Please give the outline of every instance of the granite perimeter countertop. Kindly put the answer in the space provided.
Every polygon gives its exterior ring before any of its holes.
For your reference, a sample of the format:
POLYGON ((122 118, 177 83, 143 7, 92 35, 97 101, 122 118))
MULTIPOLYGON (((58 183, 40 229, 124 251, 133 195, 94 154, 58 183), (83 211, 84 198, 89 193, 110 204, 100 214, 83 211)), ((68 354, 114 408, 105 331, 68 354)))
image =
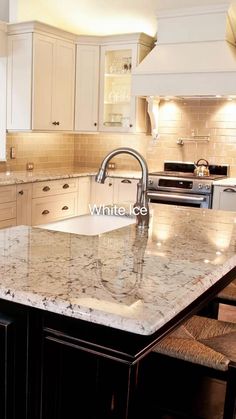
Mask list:
MULTIPOLYGON (((12 171, 0 172, 0 186, 15 184, 29 183, 43 181, 62 179, 89 176, 96 176, 98 169, 96 168, 83 167, 78 168, 74 167, 73 168, 69 167, 70 168, 64 168, 43 170, 23 171, 12 171)), ((119 170, 108 170, 109 177, 121 177, 137 179, 141 178, 141 171, 119 170)))
POLYGON ((136 227, 132 225, 96 236, 85 236, 51 231, 23 226, 0 230, 0 298, 60 314, 143 335, 149 335, 156 331, 175 315, 181 311, 228 272, 236 265, 236 213, 219 211, 158 205, 151 209, 152 215, 148 236, 138 234, 136 227))
POLYGON ((228 187, 232 186, 236 186, 236 178, 234 177, 227 177, 229 178, 224 178, 213 182, 213 185, 216 186, 227 186, 225 187, 230 186, 228 187))

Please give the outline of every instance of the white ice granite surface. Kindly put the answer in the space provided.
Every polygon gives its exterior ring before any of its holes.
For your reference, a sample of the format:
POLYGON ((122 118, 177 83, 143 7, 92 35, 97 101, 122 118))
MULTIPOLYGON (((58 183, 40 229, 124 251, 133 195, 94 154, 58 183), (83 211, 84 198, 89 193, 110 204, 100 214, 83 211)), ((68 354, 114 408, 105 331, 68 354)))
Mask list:
POLYGON ((215 181, 212 183, 216 186, 236 186, 236 178, 230 177, 232 178, 228 177, 230 178, 227 178, 215 181))
MULTIPOLYGON (((72 167, 67 168, 53 169, 44 170, 22 171, 14 171, 0 172, 0 186, 14 184, 30 183, 33 182, 61 179, 81 177, 90 175, 91 176, 96 175, 98 168, 94 168, 84 167, 80 168, 72 167)), ((108 170, 109 177, 124 177, 138 179, 141 177, 141 172, 137 171, 115 170, 108 170)))
POLYGON ((130 226, 97 236, 86 236, 56 232, 23 226, 0 230, 0 298, 104 325, 145 335, 151 334, 188 305, 236 265, 236 213, 228 212, 159 205, 152 209, 154 214, 151 220, 148 237, 141 237, 137 234, 135 225, 130 226))

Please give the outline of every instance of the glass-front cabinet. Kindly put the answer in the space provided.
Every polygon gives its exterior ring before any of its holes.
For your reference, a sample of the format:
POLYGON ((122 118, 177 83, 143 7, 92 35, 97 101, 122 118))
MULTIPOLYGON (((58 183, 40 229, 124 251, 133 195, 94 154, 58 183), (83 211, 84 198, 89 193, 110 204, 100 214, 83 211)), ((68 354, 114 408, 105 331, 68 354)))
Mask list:
POLYGON ((146 132, 146 102, 144 98, 137 98, 131 95, 131 84, 132 70, 145 56, 151 50, 152 38, 143 34, 131 34, 130 37, 134 38, 134 35, 137 37, 136 43, 132 38, 133 43, 124 43, 105 45, 101 46, 101 71, 100 78, 101 84, 99 114, 99 125, 100 131, 135 132, 146 132), (146 42, 141 42, 143 36, 146 42))

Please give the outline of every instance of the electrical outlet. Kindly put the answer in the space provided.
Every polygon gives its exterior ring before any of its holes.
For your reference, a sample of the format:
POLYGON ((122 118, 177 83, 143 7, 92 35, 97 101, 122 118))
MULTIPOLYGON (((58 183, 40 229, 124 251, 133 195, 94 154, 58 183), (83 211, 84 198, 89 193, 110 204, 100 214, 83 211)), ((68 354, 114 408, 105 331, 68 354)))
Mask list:
POLYGON ((30 162, 28 162, 26 167, 28 171, 29 170, 30 171, 34 169, 34 163, 30 162))
POLYGON ((10 150, 10 157, 11 159, 15 159, 16 158, 16 154, 15 147, 11 147, 10 150))

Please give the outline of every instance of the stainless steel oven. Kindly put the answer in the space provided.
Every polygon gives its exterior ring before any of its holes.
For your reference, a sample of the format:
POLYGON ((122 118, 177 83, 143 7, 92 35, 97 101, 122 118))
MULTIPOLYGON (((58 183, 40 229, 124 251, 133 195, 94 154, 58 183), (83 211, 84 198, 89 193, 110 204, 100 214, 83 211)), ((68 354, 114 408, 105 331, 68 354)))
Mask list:
POLYGON ((194 194, 176 193, 165 192, 161 191, 157 192, 153 191, 149 191, 148 194, 149 202, 154 203, 160 203, 172 205, 176 205, 201 208, 211 208, 211 196, 209 195, 194 194))
POLYGON ((194 173, 194 163, 166 162, 164 167, 165 171, 150 173, 148 181, 148 194, 149 202, 154 203, 162 203, 170 205, 177 205, 200 208, 211 208, 212 204, 213 184, 214 180, 221 178, 226 177, 228 172, 228 166, 209 166, 213 173, 208 176, 196 176, 194 173))

